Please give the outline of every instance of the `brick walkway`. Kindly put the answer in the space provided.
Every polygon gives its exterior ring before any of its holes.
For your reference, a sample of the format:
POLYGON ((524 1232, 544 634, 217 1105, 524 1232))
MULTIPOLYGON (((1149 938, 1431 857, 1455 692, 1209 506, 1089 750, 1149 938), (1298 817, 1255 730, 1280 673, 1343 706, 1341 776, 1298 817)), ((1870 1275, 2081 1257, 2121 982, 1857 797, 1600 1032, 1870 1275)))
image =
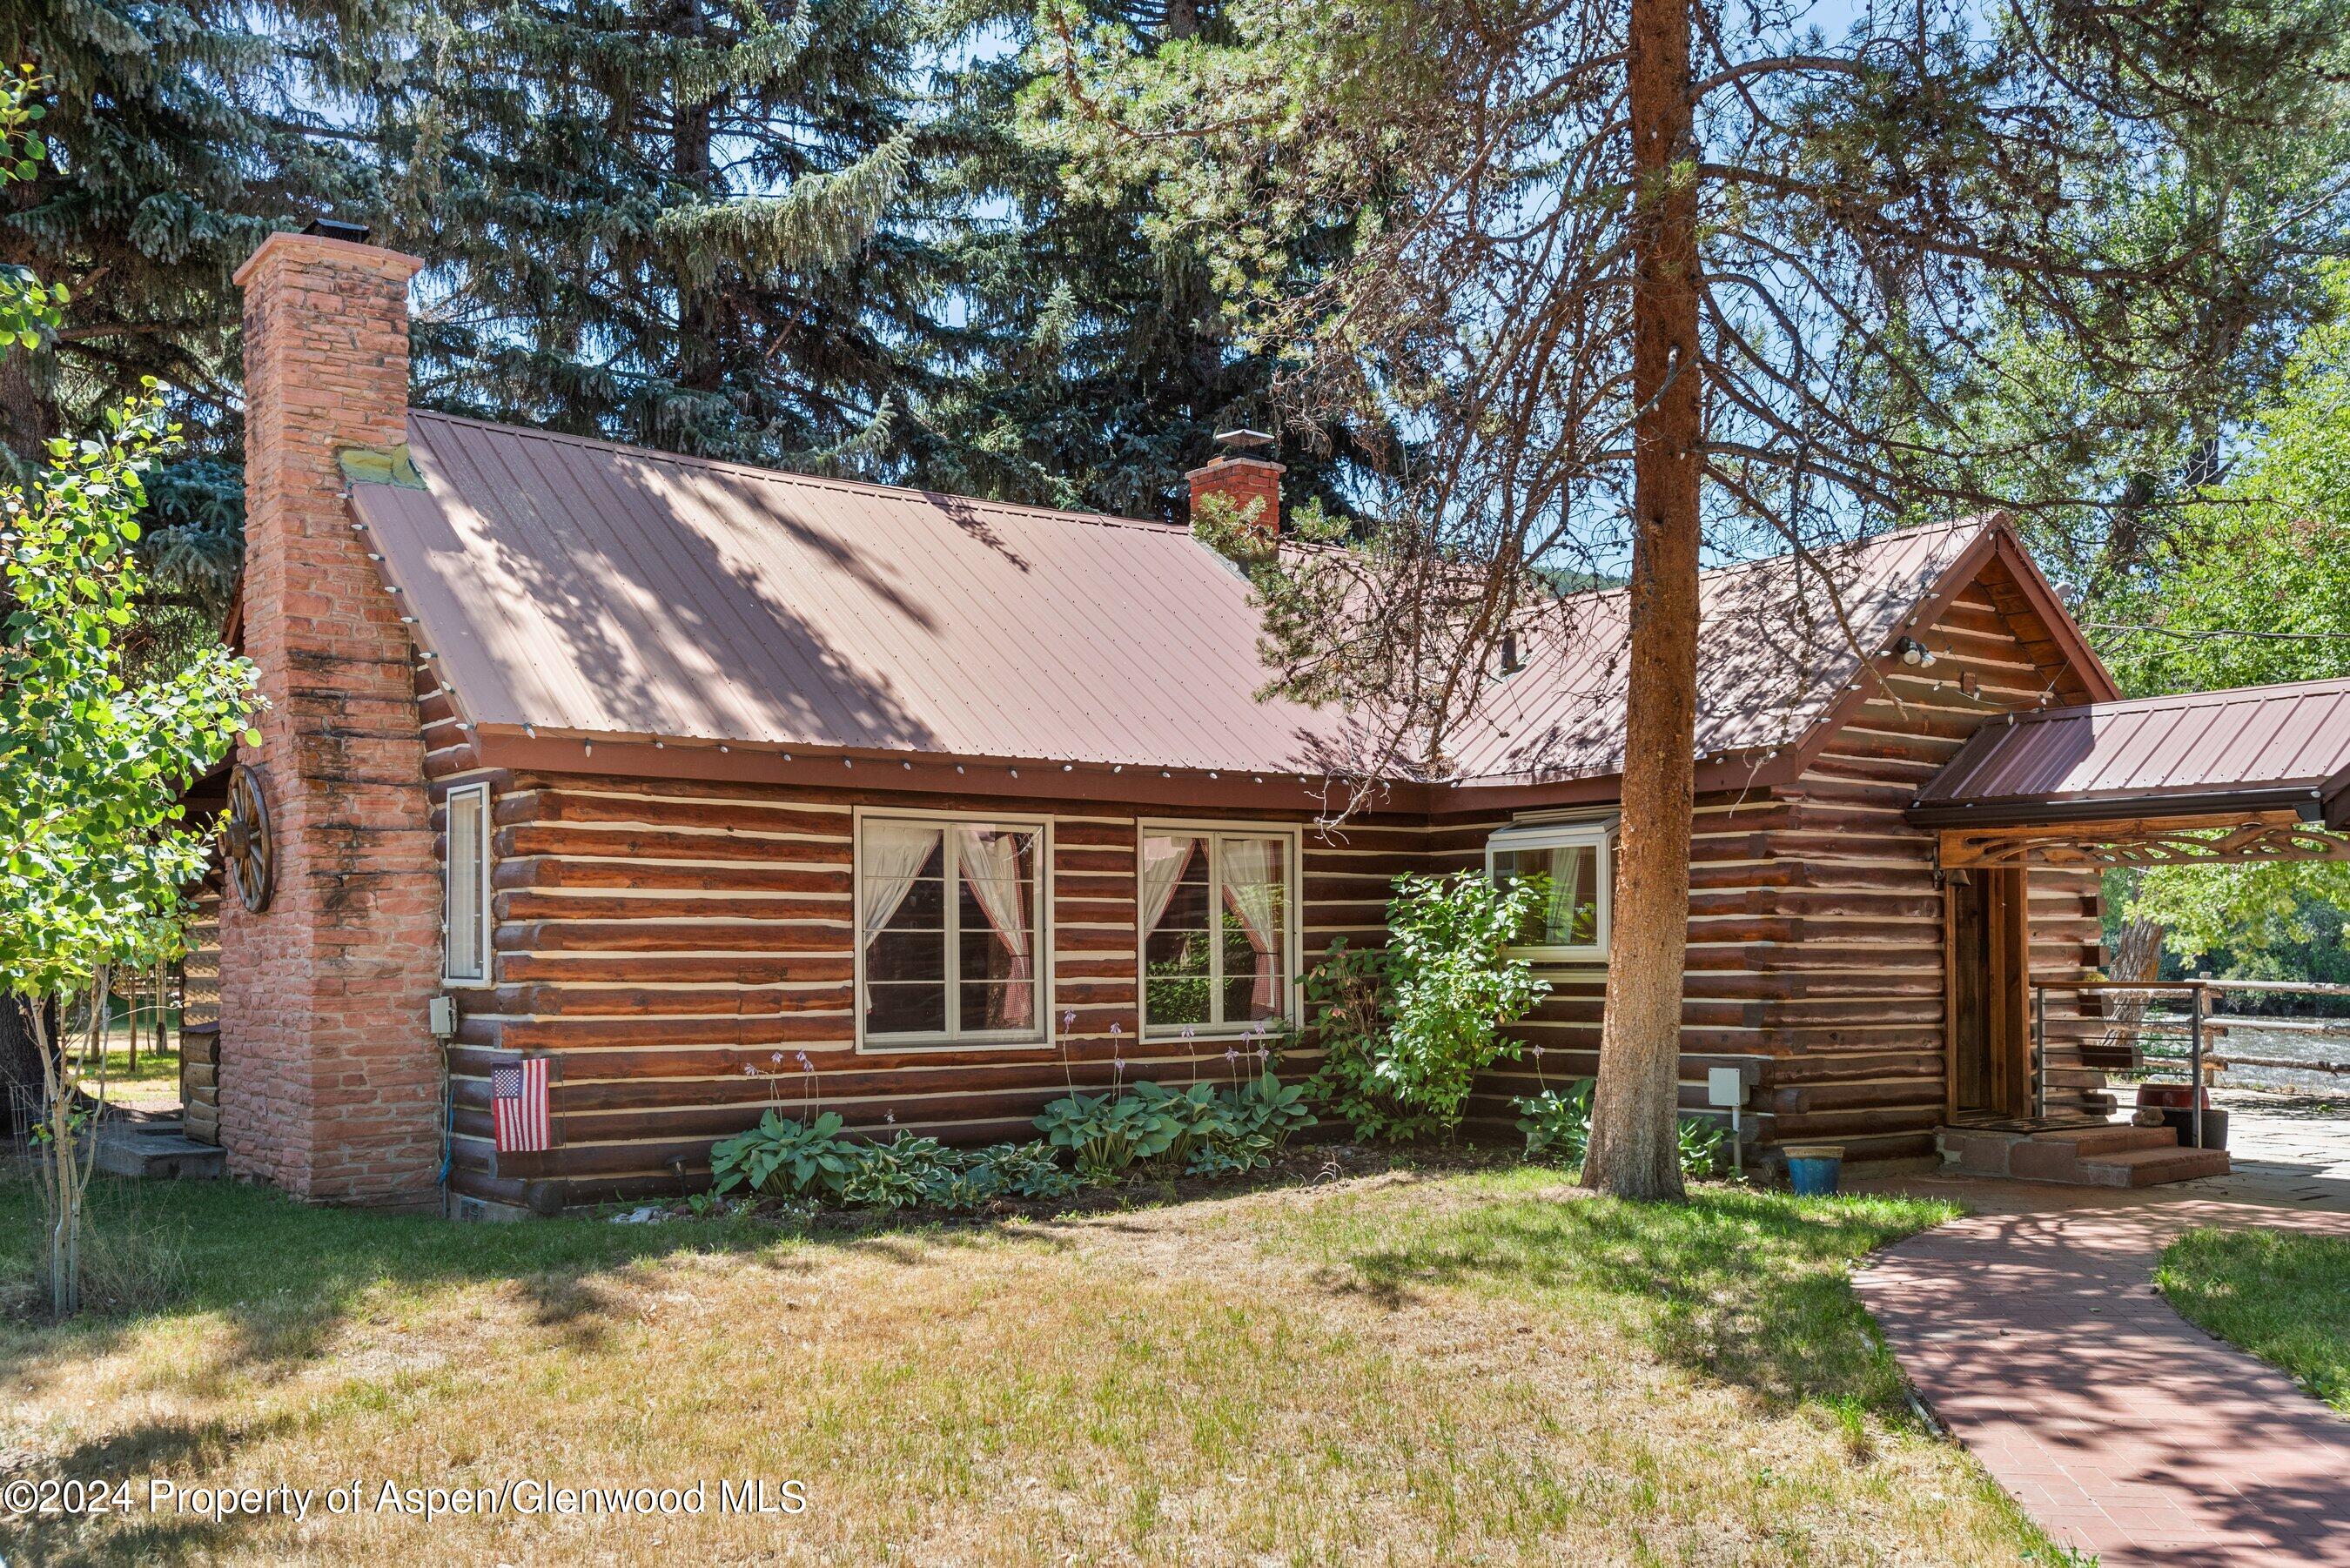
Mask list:
POLYGON ((2008 1182, 1912 1180, 1891 1185, 1960 1198, 1978 1213, 1890 1248, 1855 1281, 1899 1362, 1931 1409, 2052 1536, 2106 1564, 2350 1563, 2350 1422, 2300 1391, 2289 1378, 2183 1322, 2151 1286, 2159 1251, 2179 1232, 2198 1225, 2275 1225, 2350 1235, 2350 1119, 2288 1120, 2238 1109, 2231 1130, 2238 1168, 2229 1177, 2130 1193, 2008 1182))

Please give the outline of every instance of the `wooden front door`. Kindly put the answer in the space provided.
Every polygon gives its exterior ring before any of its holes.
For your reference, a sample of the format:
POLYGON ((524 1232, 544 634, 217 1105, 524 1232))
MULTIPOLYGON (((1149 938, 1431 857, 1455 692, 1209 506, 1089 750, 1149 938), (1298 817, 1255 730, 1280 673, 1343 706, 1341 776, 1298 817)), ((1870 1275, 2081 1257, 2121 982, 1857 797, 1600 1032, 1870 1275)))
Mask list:
POLYGON ((2031 1113, 2028 965, 2029 932, 2025 874, 2022 868, 1976 869, 1949 872, 1946 883, 1946 1014, 1948 1072, 1948 1115, 2022 1118, 2031 1113))

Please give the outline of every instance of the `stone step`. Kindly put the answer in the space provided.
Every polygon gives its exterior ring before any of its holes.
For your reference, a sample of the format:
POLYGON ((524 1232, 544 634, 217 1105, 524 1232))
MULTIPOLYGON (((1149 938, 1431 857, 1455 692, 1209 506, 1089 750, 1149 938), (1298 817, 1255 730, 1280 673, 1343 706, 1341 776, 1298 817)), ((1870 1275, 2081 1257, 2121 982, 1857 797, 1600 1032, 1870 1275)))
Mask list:
POLYGON ((2231 1163, 2225 1150, 2174 1147, 2139 1148, 2083 1159, 2079 1165, 2082 1180, 2094 1185, 2132 1189, 2229 1174, 2231 1163))

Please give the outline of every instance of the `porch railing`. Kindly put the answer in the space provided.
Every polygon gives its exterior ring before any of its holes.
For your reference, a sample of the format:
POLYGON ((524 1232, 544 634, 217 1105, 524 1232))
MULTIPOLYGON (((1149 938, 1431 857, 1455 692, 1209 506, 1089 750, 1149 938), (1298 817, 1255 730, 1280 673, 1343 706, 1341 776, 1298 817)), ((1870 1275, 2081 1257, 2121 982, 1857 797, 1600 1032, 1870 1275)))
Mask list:
MULTIPOLYGON (((2203 1099, 2213 1058, 2210 1046, 2233 1026, 2289 1032, 2340 1029, 2350 1033, 2350 1019, 2305 1019, 2224 1012, 2214 1002, 2229 993, 2350 997, 2350 985, 2197 978, 2172 981, 2033 981, 2031 1086, 2033 1116, 2045 1116, 2048 1085, 2048 993, 2137 996, 2146 999, 2146 1010, 2136 1016, 2074 1019, 2082 1033, 2131 1038, 2142 1071, 2184 1071, 2189 1094, 2191 1137, 2198 1148, 2203 1142, 2203 1099), (2180 1011, 2155 1012, 2156 1005, 2176 998, 2180 1011)), ((2219 1066, 2257 1066, 2300 1073, 2350 1075, 2350 1063, 2294 1061, 2231 1054, 2219 1059, 2219 1066)))

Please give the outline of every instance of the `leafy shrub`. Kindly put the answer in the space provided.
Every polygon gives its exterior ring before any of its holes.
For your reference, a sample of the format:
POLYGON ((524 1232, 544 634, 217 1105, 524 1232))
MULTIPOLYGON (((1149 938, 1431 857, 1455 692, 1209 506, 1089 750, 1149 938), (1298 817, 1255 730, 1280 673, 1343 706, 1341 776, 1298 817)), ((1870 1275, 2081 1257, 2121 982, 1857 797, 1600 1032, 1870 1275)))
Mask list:
POLYGON ((1001 1175, 980 1155, 967 1155, 936 1167, 921 1176, 920 1202, 923 1206, 955 1212, 966 1212, 981 1209, 1002 1196, 1001 1175))
POLYGON ((753 1191, 766 1196, 840 1195, 846 1179, 858 1162, 860 1147, 840 1137, 844 1124, 838 1114, 825 1112, 809 1124, 783 1117, 771 1108, 753 1129, 717 1143, 711 1151, 713 1189, 721 1195, 746 1183, 753 1191))
POLYGON ((1526 1136, 1526 1158, 1568 1168, 1580 1168, 1588 1147, 1595 1080, 1586 1078, 1575 1081, 1565 1094, 1548 1088, 1534 1096, 1516 1098, 1512 1102, 1523 1114, 1516 1125, 1526 1136))
POLYGON ((1303 997, 1325 1053, 1323 1064, 1306 1083, 1306 1091, 1315 1103, 1347 1124, 1357 1140, 1406 1140, 1442 1130, 1435 1116, 1406 1106, 1381 1080, 1378 1070, 1391 1020, 1391 996, 1388 988, 1386 955, 1374 950, 1350 949, 1343 939, 1334 942, 1322 961, 1304 976, 1303 997))
POLYGON ((1107 1181, 1140 1161, 1188 1175, 1221 1175, 1263 1168, 1297 1128, 1314 1122, 1301 1085, 1284 1085, 1270 1069, 1258 1079, 1234 1089, 1204 1082, 1180 1088, 1145 1081, 1116 1097, 1074 1094, 1049 1104, 1035 1122, 1053 1147, 1070 1150, 1080 1174, 1087 1180, 1107 1181))
POLYGON ((1549 987, 1506 950, 1547 896, 1546 880, 1533 877, 1501 885, 1464 872, 1450 877, 1400 876, 1387 910, 1390 942, 1383 952, 1354 951, 1338 942, 1307 979, 1306 992, 1327 1055, 1312 1083, 1317 1098, 1350 1123, 1358 1137, 1409 1137, 1457 1129, 1476 1073, 1519 1050, 1499 1030, 1529 1012, 1549 987))

